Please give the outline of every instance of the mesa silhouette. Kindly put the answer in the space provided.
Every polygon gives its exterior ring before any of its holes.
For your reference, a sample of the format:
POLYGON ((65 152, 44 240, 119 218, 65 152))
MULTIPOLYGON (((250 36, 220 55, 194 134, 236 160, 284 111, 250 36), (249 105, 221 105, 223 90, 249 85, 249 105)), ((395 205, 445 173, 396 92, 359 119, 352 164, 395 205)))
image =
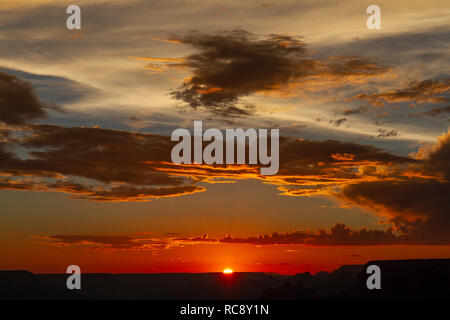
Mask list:
POLYGON ((177 273, 155 274, 115 274, 105 273, 81 275, 81 290, 68 290, 66 286, 67 274, 34 274, 28 271, 0 271, 0 300, 48 300, 55 299, 70 300, 74 299, 89 300, 103 299, 174 300, 247 300, 251 299, 272 300, 365 299, 450 299, 450 259, 432 259, 430 260, 397 260, 371 261, 363 265, 345 265, 330 273, 322 271, 314 275, 307 272, 290 276, 262 273, 236 273, 229 275, 218 273, 177 273), (365 271, 372 263, 381 267, 381 290, 368 290, 366 284, 368 275, 365 271))

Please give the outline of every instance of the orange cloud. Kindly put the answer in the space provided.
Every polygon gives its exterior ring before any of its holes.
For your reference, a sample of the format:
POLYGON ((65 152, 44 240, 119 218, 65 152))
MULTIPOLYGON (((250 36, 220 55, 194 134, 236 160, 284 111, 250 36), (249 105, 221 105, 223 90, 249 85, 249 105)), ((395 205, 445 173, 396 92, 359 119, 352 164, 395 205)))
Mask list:
POLYGON ((217 87, 212 87, 214 88, 209 88, 205 90, 201 89, 199 89, 195 90, 199 93, 206 94, 208 94, 221 91, 224 89, 217 87))
POLYGON ((129 56, 129 58, 139 60, 147 61, 164 62, 184 62, 185 60, 186 59, 180 58, 161 58, 149 57, 145 57, 129 56))
POLYGON ((341 161, 350 160, 350 161, 354 159, 355 157, 355 155, 351 154, 333 154, 331 157, 334 159, 341 161))
POLYGON ((152 37, 152 40, 159 41, 172 44, 183 44, 183 42, 177 39, 165 39, 157 37, 152 37))

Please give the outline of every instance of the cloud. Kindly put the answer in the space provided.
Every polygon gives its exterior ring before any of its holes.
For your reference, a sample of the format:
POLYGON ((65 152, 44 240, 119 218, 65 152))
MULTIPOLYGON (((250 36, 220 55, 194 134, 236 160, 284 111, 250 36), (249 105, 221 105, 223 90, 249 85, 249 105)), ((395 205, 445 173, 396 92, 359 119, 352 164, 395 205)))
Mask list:
POLYGON ((160 187, 136 187, 127 185, 116 187, 108 185, 96 185, 85 183, 78 183, 68 180, 47 181, 35 180, 30 178, 26 179, 20 179, 4 178, 0 180, 0 189, 7 190, 30 191, 47 191, 62 192, 70 194, 72 199, 83 199, 99 201, 119 202, 123 201, 134 202, 148 201, 155 198, 173 197, 178 196, 191 194, 205 191, 206 188, 199 186, 191 185, 160 187))
POLYGON ((419 113, 413 113, 409 115, 411 116, 417 116, 415 117, 424 116, 428 116, 435 117, 442 114, 449 113, 450 113, 450 104, 449 106, 443 107, 434 107, 428 111, 423 112, 419 113))
POLYGON ((380 245, 411 244, 415 242, 406 236, 401 236, 394 234, 393 229, 381 230, 375 230, 364 228, 358 230, 353 230, 342 223, 338 223, 328 231, 321 229, 316 232, 310 231, 299 231, 283 233, 277 233, 275 232, 270 235, 261 235, 256 237, 240 238, 234 238, 230 235, 220 239, 212 239, 205 235, 197 237, 184 238, 164 237, 151 237, 146 235, 116 236, 94 235, 54 235, 42 237, 34 237, 32 238, 43 240, 45 244, 64 246, 82 246, 87 248, 102 249, 139 250, 160 250, 189 245, 210 244, 247 244, 260 246, 263 245, 302 245, 325 246, 358 245, 380 245))
POLYGON ((169 237, 150 236, 147 232, 143 234, 118 236, 104 235, 62 235, 36 236, 32 238, 42 240, 44 244, 59 246, 77 246, 92 249, 140 250, 157 251, 170 249, 176 247, 199 244, 209 244, 218 243, 218 240, 208 238, 207 234, 201 237, 183 238, 174 238, 172 234, 168 234, 169 237))
POLYGON ((413 165, 414 172, 409 179, 402 181, 380 181, 364 182, 345 185, 339 196, 350 202, 370 209, 380 214, 387 216, 389 221, 401 232, 424 243, 435 243, 446 244, 450 243, 450 197, 450 133, 441 136, 438 143, 431 148, 422 148, 417 156, 423 158, 423 162, 413 165), (429 175, 441 175, 441 180, 430 179, 429 175))
POLYGON ((36 239, 40 239, 46 241, 44 242, 51 245, 66 246, 83 246, 87 248, 98 249, 109 249, 132 250, 158 250, 167 249, 171 246, 168 241, 164 239, 155 239, 147 237, 129 236, 115 236, 93 235, 50 235, 52 236, 40 237, 33 237, 36 239))
POLYGON ((73 184, 65 182, 57 182, 54 184, 48 184, 47 186, 50 190, 66 192, 74 195, 73 198, 101 201, 147 201, 150 199, 155 198, 172 197, 202 192, 206 190, 204 187, 191 185, 162 187, 136 187, 127 185, 106 189, 102 187, 95 187, 78 184, 73 184))
POLYGON ((201 52, 186 57, 186 62, 181 65, 192 70, 193 75, 178 89, 171 93, 174 98, 184 101, 191 107, 195 109, 202 107, 214 112, 226 114, 251 114, 251 107, 244 105, 237 106, 240 98, 248 96, 257 91, 270 90, 275 86, 287 84, 291 79, 306 75, 309 69, 313 67, 314 62, 306 59, 306 44, 298 38, 284 35, 272 35, 264 40, 257 39, 250 33, 240 30, 229 31, 212 35, 194 32, 178 40, 190 45, 201 52), (212 88, 218 88, 221 90, 208 91, 212 88))
POLYGON ((114 248, 127 248, 138 247, 143 245, 135 242, 135 238, 128 236, 93 236, 85 235, 87 236, 77 235, 55 235, 47 237, 48 240, 52 240, 52 244, 64 244, 68 245, 81 244, 96 244, 114 248))
POLYGON ((221 239, 220 242, 225 243, 264 245, 291 245, 295 244, 336 246, 343 245, 387 245, 411 243, 407 237, 395 235, 392 229, 384 230, 373 230, 364 228, 359 230, 353 230, 341 223, 338 223, 328 232, 322 229, 315 233, 310 231, 300 231, 288 233, 273 233, 270 235, 262 235, 258 237, 240 238, 233 238, 229 235, 225 238, 221 239))
POLYGON ((392 130, 381 128, 377 129, 378 133, 377 137, 382 138, 390 137, 399 135, 397 130, 392 130))
POLYGON ((345 109, 342 113, 345 115, 361 114, 367 112, 368 110, 369 109, 365 106, 361 106, 361 107, 354 109, 345 109))
POLYGON ((364 100, 376 106, 381 106, 387 103, 409 102, 424 103, 431 103, 435 104, 439 103, 448 102, 448 98, 442 95, 450 90, 450 79, 436 80, 431 80, 431 79, 420 81, 421 82, 415 81, 410 83, 406 86, 400 89, 378 93, 370 94, 360 94, 356 96, 357 99, 364 100))
POLYGON ((197 185, 200 183, 232 182, 241 179, 258 179, 264 182, 278 186, 283 195, 300 196, 330 195, 335 188, 364 181, 406 179, 401 173, 404 166, 412 165, 420 160, 390 154, 374 147, 331 140, 319 141, 280 137, 280 162, 278 174, 273 176, 260 176, 258 165, 223 165, 173 164, 169 156, 174 143, 167 136, 91 127, 65 127, 54 125, 35 124, 22 127, 17 138, 11 140, 5 133, 5 142, 0 147, 0 188, 5 189, 66 192, 76 198, 104 201, 146 201, 150 199, 190 194, 204 191, 205 187, 197 185), (21 148, 21 158, 13 151, 21 148))
POLYGON ((19 79, 15 76, 0 72, 0 122, 11 125, 21 125, 31 120, 46 116, 45 108, 48 107, 39 101, 35 94, 33 87, 28 83, 19 79))
POLYGON ((55 171, 64 175, 75 175, 97 180, 105 183, 118 182, 130 183, 137 185, 166 185, 171 184, 180 185, 181 179, 171 178, 154 170, 142 162, 151 160, 156 161, 170 161, 171 142, 167 137, 156 135, 117 130, 104 129, 96 127, 65 127, 54 125, 35 125, 27 127, 31 133, 21 141, 21 147, 39 149, 30 153, 31 158, 19 162, 18 169, 48 171, 55 171))
POLYGON ((260 39, 248 32, 241 30, 208 34, 193 32, 183 37, 178 37, 179 41, 194 48, 198 52, 184 58, 185 62, 177 64, 171 64, 172 67, 181 67, 189 69, 192 74, 181 87, 170 93, 175 99, 183 101, 193 109, 203 109, 218 114, 227 116, 246 115, 254 113, 254 107, 242 101, 242 98, 258 93, 265 93, 278 92, 282 95, 285 90, 293 90, 302 85, 302 81, 309 84, 325 81, 358 77, 371 77, 386 73, 389 69, 378 65, 372 61, 358 56, 350 56, 330 57, 326 60, 321 61, 307 58, 307 50, 305 42, 300 37, 278 34, 273 34, 264 39, 260 39))
POLYGON ((344 118, 339 118, 341 119, 334 120, 330 120, 330 124, 335 125, 333 126, 338 127, 348 119, 344 118))
POLYGON ((173 240, 179 242, 194 244, 199 243, 213 243, 218 241, 219 240, 209 238, 207 234, 202 235, 204 236, 200 236, 188 238, 180 238, 173 240))
POLYGON ((55 125, 29 125, 20 129, 22 136, 20 140, 8 140, 0 145, 0 189, 47 191, 55 191, 68 193, 77 198, 105 201, 146 201, 152 198, 170 197, 204 191, 204 187, 193 185, 189 178, 167 174, 156 169, 157 164, 170 161, 170 151, 173 144, 169 137, 92 127, 63 127, 55 125), (6 151, 6 147, 13 150, 21 148, 27 156, 20 158, 12 151, 6 151), (153 165, 144 162, 153 162, 153 165))

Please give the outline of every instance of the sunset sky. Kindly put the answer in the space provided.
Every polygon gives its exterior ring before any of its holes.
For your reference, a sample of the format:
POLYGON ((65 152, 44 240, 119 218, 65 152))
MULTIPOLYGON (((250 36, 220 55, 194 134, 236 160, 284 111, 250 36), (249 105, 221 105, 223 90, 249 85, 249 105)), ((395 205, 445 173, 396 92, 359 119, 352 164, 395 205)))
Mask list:
POLYGON ((294 273, 328 271, 345 264, 361 264, 373 259, 450 258, 450 23, 449 1, 376 1, 381 9, 381 30, 369 30, 366 26, 368 1, 157 1, 139 0, 125 1, 1 0, 0 9, 0 269, 25 269, 35 272, 65 272, 68 265, 78 264, 83 272, 217 272, 229 267, 236 271, 294 273), (171 162, 171 132, 178 127, 193 130, 193 120, 203 120, 203 128, 280 128, 280 169, 275 176, 261 176, 257 165, 176 165, 171 162), (81 7, 81 30, 66 29, 66 8, 73 3, 81 7))

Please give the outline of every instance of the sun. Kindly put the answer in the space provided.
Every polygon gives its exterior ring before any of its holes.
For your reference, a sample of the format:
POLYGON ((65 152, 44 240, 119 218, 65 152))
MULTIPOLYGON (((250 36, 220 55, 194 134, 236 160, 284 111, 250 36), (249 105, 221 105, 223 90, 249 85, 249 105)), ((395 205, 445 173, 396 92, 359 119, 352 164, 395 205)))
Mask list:
POLYGON ((234 272, 232 269, 228 268, 223 270, 223 274, 233 274, 234 272))

